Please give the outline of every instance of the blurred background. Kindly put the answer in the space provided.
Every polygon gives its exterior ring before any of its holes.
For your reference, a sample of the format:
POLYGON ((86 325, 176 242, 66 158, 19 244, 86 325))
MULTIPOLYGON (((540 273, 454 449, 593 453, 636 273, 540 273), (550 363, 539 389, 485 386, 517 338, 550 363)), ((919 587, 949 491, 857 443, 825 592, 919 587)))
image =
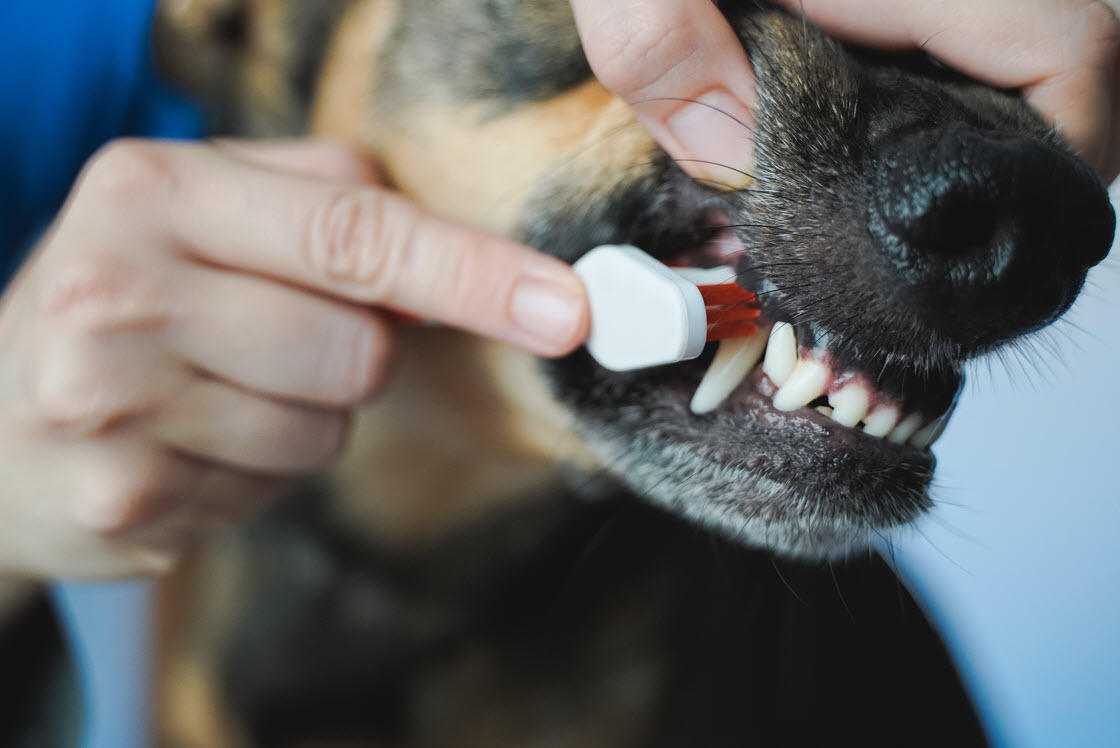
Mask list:
MULTIPOLYGON (((1018 351, 973 363, 957 413, 934 450, 939 460, 934 513, 915 528, 894 533, 890 540, 899 568, 940 626, 998 746, 1120 746, 1120 457, 1120 248, 1114 246, 1112 255, 1090 273, 1086 288, 1069 314, 1018 351)), ((1120 201, 1120 180, 1110 190, 1115 207, 1120 201)))

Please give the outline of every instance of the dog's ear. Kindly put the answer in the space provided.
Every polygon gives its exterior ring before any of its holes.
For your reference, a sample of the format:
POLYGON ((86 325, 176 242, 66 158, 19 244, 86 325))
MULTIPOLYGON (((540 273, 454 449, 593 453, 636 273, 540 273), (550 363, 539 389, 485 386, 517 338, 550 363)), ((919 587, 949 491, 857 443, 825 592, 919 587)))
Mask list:
POLYGON ((153 43, 158 64, 171 81, 198 99, 205 108, 211 130, 216 133, 268 136, 295 135, 304 131, 322 57, 341 14, 352 0, 162 0, 153 26, 153 43))

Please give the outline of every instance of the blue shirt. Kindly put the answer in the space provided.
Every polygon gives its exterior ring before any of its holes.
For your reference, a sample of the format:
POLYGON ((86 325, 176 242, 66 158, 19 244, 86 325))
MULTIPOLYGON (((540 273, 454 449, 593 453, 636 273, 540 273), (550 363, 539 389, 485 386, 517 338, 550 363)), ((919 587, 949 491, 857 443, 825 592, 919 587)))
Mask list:
POLYGON ((152 64, 148 33, 156 0, 113 0, 104 3, 87 0, 6 0, 0 4, 0 47, 5 62, 0 70, 0 256, 0 283, 12 273, 31 238, 49 221, 63 201, 83 163, 105 142, 120 135, 157 135, 167 137, 195 137, 202 133, 202 120, 196 109, 161 83, 152 64))

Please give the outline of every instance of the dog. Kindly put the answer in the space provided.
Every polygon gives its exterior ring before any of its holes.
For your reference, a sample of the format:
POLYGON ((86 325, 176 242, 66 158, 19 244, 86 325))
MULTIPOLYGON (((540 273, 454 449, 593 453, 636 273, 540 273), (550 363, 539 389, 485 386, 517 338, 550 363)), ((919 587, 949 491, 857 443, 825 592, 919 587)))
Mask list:
POLYGON ((599 243, 636 244, 658 259, 702 266, 735 263, 738 282, 759 299, 770 348, 825 368, 831 386, 791 411, 773 407, 780 386, 764 362, 748 372, 711 413, 696 414, 688 403, 716 357, 630 373, 607 372, 583 352, 544 364, 489 343, 434 328, 407 329, 396 381, 360 423, 344 463, 253 525, 220 539, 167 581, 162 609, 161 698, 165 741, 179 745, 656 746, 982 744, 983 732, 936 636, 883 562, 870 558, 820 565, 864 548, 878 532, 914 520, 931 507, 932 443, 960 389, 965 362, 1040 329, 1064 313, 1113 240, 1114 216, 1101 180, 1019 96, 970 81, 921 53, 887 54, 838 45, 800 18, 753 1, 720 5, 743 43, 757 75, 756 165, 747 185, 729 169, 727 183, 690 180, 635 122, 629 109, 593 79, 564 0, 198 0, 163 4, 154 31, 163 68, 205 103, 216 132, 260 137, 308 132, 346 139, 375 159, 395 188, 440 212, 525 242, 570 262, 599 243), (863 403, 848 426, 836 419, 845 386, 863 403))

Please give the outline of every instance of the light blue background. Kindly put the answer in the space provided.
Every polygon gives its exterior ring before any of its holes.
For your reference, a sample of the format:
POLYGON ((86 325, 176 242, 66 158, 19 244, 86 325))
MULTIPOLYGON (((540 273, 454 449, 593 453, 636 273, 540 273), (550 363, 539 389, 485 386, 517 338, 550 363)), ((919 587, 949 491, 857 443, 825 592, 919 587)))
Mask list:
MULTIPOLYGON (((933 447, 939 461, 934 514, 915 528, 894 533, 899 565, 940 622, 998 746, 1120 747, 1120 459, 1120 256, 1111 256, 1090 274, 1086 289, 1070 314, 1020 352, 974 364, 962 401, 943 438, 933 447)), ((1114 206, 1120 191, 1113 185, 1114 206)))

